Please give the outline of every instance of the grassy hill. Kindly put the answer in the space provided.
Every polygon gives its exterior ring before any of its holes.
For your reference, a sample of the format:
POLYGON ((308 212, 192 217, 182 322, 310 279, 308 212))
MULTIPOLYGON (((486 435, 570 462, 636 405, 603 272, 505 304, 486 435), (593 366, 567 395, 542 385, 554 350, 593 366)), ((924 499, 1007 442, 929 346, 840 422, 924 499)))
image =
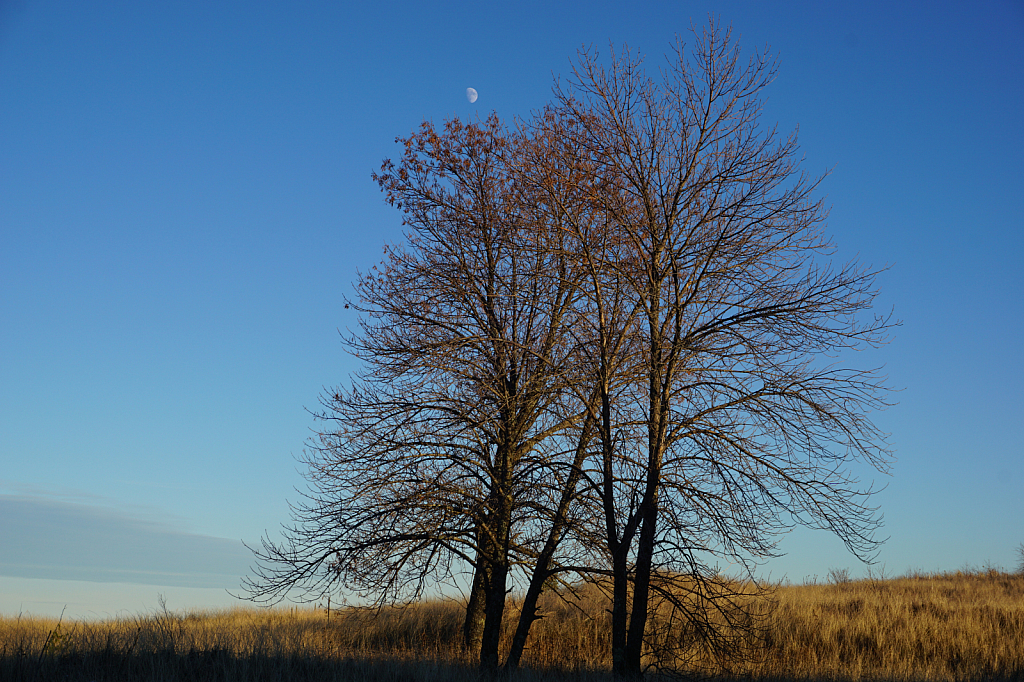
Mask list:
MULTIPOLYGON (((376 613, 356 610, 331 611, 304 609, 247 609, 179 614, 167 612, 99 622, 62 622, 33 618, 0 618, 0 680, 25 680, 476 680, 480 677, 458 643, 462 614, 458 603, 430 602, 376 613)), ((986 571, 776 587, 769 602, 758 602, 761 629, 744 634, 743 655, 728 661, 714 660, 698 647, 684 653, 693 666, 722 678, 765 680, 1024 680, 1024 576, 986 571)), ((541 680, 610 680, 606 604, 596 589, 586 589, 577 600, 563 601, 550 594, 543 605, 546 617, 535 625, 521 678, 541 680)))

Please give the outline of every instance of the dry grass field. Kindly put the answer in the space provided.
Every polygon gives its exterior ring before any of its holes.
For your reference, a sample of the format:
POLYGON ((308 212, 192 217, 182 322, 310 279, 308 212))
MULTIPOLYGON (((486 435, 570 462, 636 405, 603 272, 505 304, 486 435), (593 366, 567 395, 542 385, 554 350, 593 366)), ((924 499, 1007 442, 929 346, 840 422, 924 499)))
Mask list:
MULTIPOLYGON (((458 644, 462 613, 457 603, 435 602, 375 613, 352 610, 331 611, 303 609, 249 609, 183 614, 165 612, 103 622, 73 622, 31 618, 0 618, 0 680, 476 680, 480 677, 458 644)), ((747 640, 747 656, 724 669, 707 660, 705 670, 720 679, 787 680, 1024 680, 1024 576, 988 571, 778 587, 762 633, 747 640)), ((610 680, 605 605, 593 590, 574 606, 550 596, 544 605, 546 617, 535 625, 520 680, 610 680)), ((694 663, 701 663, 701 652, 692 652, 694 663)))
POLYGON ((764 659, 751 673, 756 677, 808 679, 965 680, 1024 679, 1024 576, 991 571, 980 573, 957 573, 934 576, 917 575, 887 580, 863 580, 844 584, 789 587, 780 589, 764 659))

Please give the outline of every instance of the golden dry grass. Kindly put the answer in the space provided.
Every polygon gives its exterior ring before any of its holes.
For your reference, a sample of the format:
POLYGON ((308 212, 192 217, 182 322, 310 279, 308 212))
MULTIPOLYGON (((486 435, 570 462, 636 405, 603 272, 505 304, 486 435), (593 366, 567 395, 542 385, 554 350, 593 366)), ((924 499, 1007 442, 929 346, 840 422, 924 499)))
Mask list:
POLYGON ((953 680, 1024 679, 1024 576, 989 571, 980 573, 957 573, 929 576, 923 575, 884 580, 865 580, 835 585, 786 587, 777 591, 778 606, 773 617, 763 661, 751 672, 757 677, 815 678, 824 679, 953 680))
MULTIPOLYGON (((458 603, 433 602, 376 613, 352 610, 330 613, 305 609, 246 609, 190 614, 161 613, 101 622, 57 622, 51 619, 0 617, 0 680, 268 680, 479 680, 471 660, 458 646, 462 614, 458 603)), ((719 676, 761 680, 957 680, 1024 679, 1024 576, 993 571, 857 581, 835 585, 781 586, 774 591, 774 610, 760 607, 767 618, 763 637, 749 636, 747 658, 718 671, 719 676)), ((570 606, 549 595, 543 606, 546 617, 535 625, 524 663, 523 679, 609 679, 607 605, 595 590, 584 590, 582 601, 570 606)))

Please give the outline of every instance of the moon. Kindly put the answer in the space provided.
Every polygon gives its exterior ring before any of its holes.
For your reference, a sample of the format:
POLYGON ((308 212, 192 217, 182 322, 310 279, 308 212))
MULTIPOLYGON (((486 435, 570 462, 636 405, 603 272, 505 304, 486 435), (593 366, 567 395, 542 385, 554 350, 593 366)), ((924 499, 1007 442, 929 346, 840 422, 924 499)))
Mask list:
POLYGON ((471 87, 466 89, 466 97, 470 103, 474 103, 478 98, 478 92, 473 88, 471 87))

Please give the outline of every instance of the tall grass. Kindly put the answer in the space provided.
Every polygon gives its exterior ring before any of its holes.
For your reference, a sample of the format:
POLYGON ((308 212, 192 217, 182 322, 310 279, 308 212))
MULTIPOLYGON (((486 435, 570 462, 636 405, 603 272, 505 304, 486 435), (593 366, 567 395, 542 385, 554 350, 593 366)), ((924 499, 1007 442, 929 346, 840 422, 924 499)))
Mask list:
POLYGON ((872 579, 829 585, 810 585, 783 588, 777 591, 777 605, 761 662, 749 672, 756 677, 916 680, 1024 679, 1024 575, 1012 575, 993 570, 982 572, 960 572, 935 575, 918 574, 889 580, 872 579))
MULTIPOLYGON (((161 612, 114 620, 70 622, 36 618, 0 618, 0 679, 5 680, 472 680, 480 679, 471 658, 459 644, 462 615, 460 604, 430 601, 403 609, 331 611, 304 609, 246 609, 185 613, 161 612)), ((1024 679, 1024 576, 988 571, 852 581, 826 585, 778 586, 770 603, 760 603, 763 629, 749 631, 744 655, 731 662, 704 657, 697 647, 682 659, 717 676, 762 680, 953 680, 1024 679)), ((534 625, 520 678, 543 680, 609 679, 607 602, 597 590, 587 589, 567 601, 548 594, 542 606, 545 617, 534 625)))

